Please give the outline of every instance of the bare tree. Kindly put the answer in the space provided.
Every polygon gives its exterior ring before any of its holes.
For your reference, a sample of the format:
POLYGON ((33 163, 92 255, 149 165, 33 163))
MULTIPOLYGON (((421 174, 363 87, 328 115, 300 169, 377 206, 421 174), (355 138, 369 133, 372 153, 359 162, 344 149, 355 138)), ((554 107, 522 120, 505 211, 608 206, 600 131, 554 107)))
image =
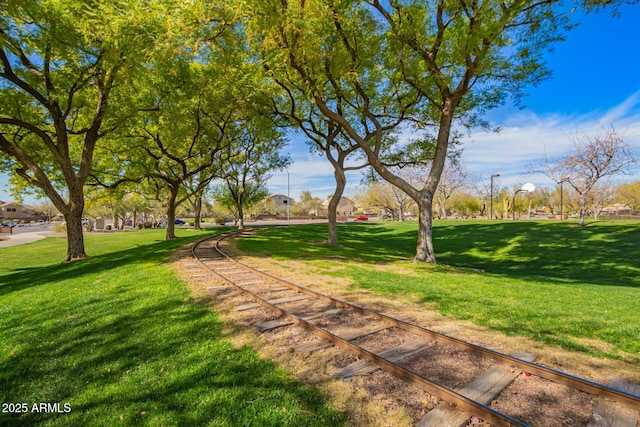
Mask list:
POLYGON ((587 198, 587 211, 591 213, 597 222, 599 216, 605 207, 615 199, 615 191, 613 186, 608 182, 594 185, 587 198))
POLYGON ((545 159, 540 171, 558 183, 562 181, 568 182, 578 195, 580 208, 580 216, 579 225, 584 227, 587 208, 587 196, 596 184, 601 179, 622 173, 628 173, 632 164, 637 162, 630 146, 616 130, 613 126, 609 126, 596 136, 584 135, 577 135, 572 137, 573 146, 568 153, 555 162, 545 159))
MULTIPOLYGON (((394 219, 399 221, 403 221, 408 210, 416 206, 415 201, 405 192, 396 186, 390 183, 377 178, 378 176, 372 171, 372 175, 364 177, 371 182, 363 201, 372 207, 381 209, 383 214, 390 216, 394 219)), ((417 166, 407 166, 400 168, 395 168, 393 172, 402 177, 405 181, 417 186, 424 184, 424 179, 421 168, 417 166)))
POLYGON ((39 203, 39 204, 33 207, 47 217, 47 221, 52 221, 52 217, 53 218, 60 213, 56 206, 50 201, 46 200, 39 203))
POLYGON ((394 220, 403 221, 406 211, 415 204, 410 197, 400 189, 389 183, 384 181, 372 183, 364 196, 362 201, 370 207, 382 210, 382 216, 388 216, 393 218, 394 220))
POLYGON ((469 179, 469 175, 465 167, 460 162, 448 160, 446 162, 436 190, 435 198, 438 203, 440 212, 440 216, 443 220, 447 218, 446 204, 454 193, 468 184, 469 179))

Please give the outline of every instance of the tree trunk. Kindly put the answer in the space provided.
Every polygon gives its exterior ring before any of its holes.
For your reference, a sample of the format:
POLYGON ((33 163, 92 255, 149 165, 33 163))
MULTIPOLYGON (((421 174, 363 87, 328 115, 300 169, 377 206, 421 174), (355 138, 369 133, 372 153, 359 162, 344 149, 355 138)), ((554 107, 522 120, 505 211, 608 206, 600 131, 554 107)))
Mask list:
POLYGON ((195 203, 193 204, 194 212, 194 229, 197 230, 201 230, 201 223, 202 201, 202 195, 198 194, 196 197, 195 203))
POLYGON ((433 244, 432 227, 433 216, 432 211, 432 196, 427 193, 421 193, 420 197, 416 201, 415 199, 419 212, 419 221, 418 238, 416 252, 414 259, 416 261, 433 263, 437 263, 435 256, 433 244))
POLYGON ((586 207, 586 199, 585 195, 581 194, 580 197, 580 211, 579 226, 583 227, 584 225, 585 227, 586 207))
POLYGON ((171 192, 168 199, 167 206, 167 229, 165 237, 165 240, 172 240, 176 238, 175 231, 175 217, 176 207, 175 203, 177 196, 179 188, 177 185, 175 188, 171 188, 171 192))
POLYGON ((84 198, 81 192, 80 194, 70 194, 70 199, 69 204, 63 213, 66 221, 68 245, 67 250, 67 255, 64 262, 68 262, 80 259, 87 258, 84 245, 84 240, 82 218, 84 207, 84 198))
POLYGON ((238 205, 237 207, 238 211, 238 218, 237 225, 239 230, 243 230, 244 228, 244 222, 243 205, 242 200, 238 205))
POLYGON ((334 246, 338 246, 337 221, 337 209, 346 185, 346 178, 343 170, 339 166, 334 164, 334 175, 336 183, 336 188, 334 193, 329 202, 328 209, 328 218, 329 222, 328 237, 328 244, 334 246))

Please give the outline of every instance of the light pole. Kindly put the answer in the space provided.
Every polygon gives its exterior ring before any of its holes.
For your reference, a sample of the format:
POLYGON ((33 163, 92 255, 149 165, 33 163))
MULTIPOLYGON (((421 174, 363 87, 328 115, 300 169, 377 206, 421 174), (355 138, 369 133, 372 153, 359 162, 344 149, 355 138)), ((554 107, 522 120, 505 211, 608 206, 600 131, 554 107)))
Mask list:
POLYGON ((562 177, 559 183, 560 183, 560 220, 562 220, 564 219, 563 214, 563 183, 569 181, 569 178, 564 177, 563 179, 562 177))
POLYGON ((491 220, 493 219, 493 181, 495 177, 499 177, 501 175, 499 174, 492 174, 490 177, 490 211, 489 215, 491 220))
POLYGON ((290 175, 288 169, 287 170, 287 208, 286 206, 287 212, 287 220, 289 224, 290 222, 290 175))

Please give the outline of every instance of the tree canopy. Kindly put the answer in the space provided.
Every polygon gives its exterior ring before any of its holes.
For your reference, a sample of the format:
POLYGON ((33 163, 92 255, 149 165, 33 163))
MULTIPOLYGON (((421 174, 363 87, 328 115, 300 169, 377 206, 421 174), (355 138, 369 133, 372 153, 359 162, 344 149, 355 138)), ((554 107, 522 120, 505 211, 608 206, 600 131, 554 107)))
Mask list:
POLYGON ((508 96, 517 97, 524 86, 538 82, 548 74, 542 60, 542 51, 561 38, 568 25, 568 17, 560 12, 554 2, 517 1, 513 2, 381 1, 281 2, 263 0, 251 2, 247 22, 249 34, 256 34, 256 53, 275 80, 288 88, 296 88, 306 94, 321 113, 344 131, 365 154, 368 162, 380 176, 406 193, 416 202, 421 215, 415 260, 435 262, 431 231, 433 199, 455 135, 452 129, 455 122, 468 126, 486 125, 482 119, 483 112, 502 103, 508 96), (421 185, 416 186, 404 179, 387 162, 384 142, 390 133, 412 127, 424 136, 404 144, 403 152, 418 151, 420 157, 430 162, 421 185))
MULTIPOLYGON (((433 204, 447 158, 451 157, 457 141, 456 129, 489 126, 484 113, 511 98, 517 102, 524 88, 549 76, 542 55, 571 28, 570 13, 556 0, 545 1, 375 0, 288 1, 260 0, 222 2, 159 0, 118 0, 97 3, 78 0, 4 0, 0 8, 0 169, 11 174, 13 181, 47 196, 66 219, 69 240, 67 260, 85 257, 81 221, 87 184, 113 187, 126 182, 138 190, 154 189, 166 205, 170 226, 166 237, 171 239, 175 207, 215 177, 234 175, 220 169, 223 159, 241 155, 244 129, 260 116, 271 124, 254 129, 264 148, 279 138, 272 133, 277 126, 295 126, 306 134, 334 166, 339 195, 347 156, 360 155, 382 178, 407 194, 419 209, 419 229, 415 260, 436 262, 431 229, 433 204), (399 171, 408 164, 424 166, 421 179, 407 180, 399 171)), ((582 0, 573 4, 591 10, 610 6, 614 12, 625 0, 582 0)), ((257 155, 266 160, 273 146, 257 155)))
POLYGON ((27 185, 37 188, 51 200, 67 221, 68 243, 67 260, 85 257, 81 219, 84 203, 83 187, 92 169, 94 152, 99 140, 114 129, 127 113, 127 105, 118 99, 139 70, 140 60, 152 52, 163 25, 157 18, 156 2, 131 1, 88 4, 81 1, 42 1, 7 2, 0 17, 0 149, 2 155, 2 170, 20 177, 27 185))

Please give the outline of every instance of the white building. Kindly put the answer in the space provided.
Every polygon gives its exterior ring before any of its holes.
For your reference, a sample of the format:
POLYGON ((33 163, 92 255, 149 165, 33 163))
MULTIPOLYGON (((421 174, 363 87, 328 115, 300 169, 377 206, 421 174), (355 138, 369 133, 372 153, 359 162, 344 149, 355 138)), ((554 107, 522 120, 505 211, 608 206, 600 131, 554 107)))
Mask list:
POLYGON ((277 194, 273 194, 267 197, 273 200, 276 206, 287 206, 287 204, 290 206, 294 204, 295 204, 295 200, 286 196, 286 195, 277 194))

